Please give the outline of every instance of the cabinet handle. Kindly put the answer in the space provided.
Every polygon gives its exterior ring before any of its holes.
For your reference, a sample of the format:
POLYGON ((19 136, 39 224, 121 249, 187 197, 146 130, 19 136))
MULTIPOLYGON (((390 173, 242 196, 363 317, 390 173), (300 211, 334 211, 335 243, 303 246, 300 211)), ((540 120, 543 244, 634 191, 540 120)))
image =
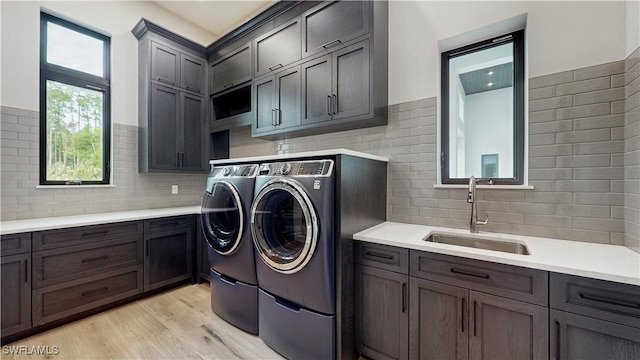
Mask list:
POLYGON ((579 293, 580 298, 591 301, 594 301, 607 304, 621 306, 630 308, 639 309, 640 307, 640 303, 627 302, 627 301, 598 296, 599 295, 594 295, 579 293))
POLYGON ((99 236, 103 236, 107 234, 109 232, 106 230, 102 230, 104 231, 98 231, 82 233, 82 236, 80 237, 88 237, 99 236))
POLYGON ((81 293, 81 296, 85 296, 94 295, 99 293, 106 292, 108 289, 108 287, 104 287, 84 292, 81 293))
POLYGON ((281 110, 279 109, 274 110, 276 111, 276 125, 280 125, 282 124, 281 117, 281 110))
POLYGON ((404 313, 406 310, 407 291, 407 287, 406 283, 403 283, 402 286, 402 312, 404 313))
POLYGON ((160 77, 158 77, 158 81, 171 85, 174 85, 175 83, 176 82, 160 77))
POLYGON ((321 46, 326 49, 337 45, 341 43, 341 41, 340 39, 336 39, 336 40, 331 41, 321 46))
POLYGON ((369 256, 379 258, 388 260, 392 260, 394 256, 390 255, 376 252, 371 251, 367 251, 365 254, 365 256, 369 256))
POLYGON ((464 296, 461 301, 461 312, 462 314, 461 319, 462 317, 461 326, 461 332, 464 333, 465 331, 465 317, 466 303, 466 299, 464 296))
POLYGON ((331 97, 329 94, 327 97, 327 114, 330 115, 332 114, 331 97))
POLYGON ((229 83, 225 85, 224 84, 223 88, 227 88, 230 87, 234 85, 234 83, 229 83))
POLYGON ((474 327, 473 332, 474 330, 474 336, 477 336, 477 303, 478 302, 474 301, 473 310, 473 317, 474 327))
POLYGON ((181 154, 182 161, 181 162, 183 168, 185 165, 184 166, 185 162, 185 155, 186 154, 182 153, 181 154))
POLYGON ((275 109, 272 109, 272 126, 276 126, 275 113, 275 109))
POLYGON ((160 224, 160 227, 171 227, 176 226, 179 224, 176 222, 164 222, 160 224))
POLYGON ((28 275, 28 260, 25 259, 24 262, 25 278, 25 283, 28 283, 29 278, 28 275))
POLYGON ((85 259, 82 260, 82 263, 84 263, 96 261, 104 260, 108 259, 108 256, 106 255, 98 257, 97 257, 85 259))
POLYGON ((464 270, 453 268, 451 268, 450 271, 455 274, 457 274, 469 276, 486 279, 488 279, 491 277, 487 274, 479 273, 471 272, 473 271, 464 270))
POLYGON ((283 67, 283 65, 279 63, 279 64, 274 65, 270 67, 269 66, 269 70, 273 71, 275 70, 283 67))
POLYGON ((561 345, 561 341, 560 339, 561 333, 560 335, 561 330, 560 323, 557 321, 555 321, 556 333, 557 333, 556 340, 556 359, 559 360, 560 360, 560 356, 561 348, 560 350, 561 345))
POLYGON ((186 85, 186 89, 192 91, 200 93, 202 91, 198 88, 194 88, 187 86, 186 85))
POLYGON ((145 256, 148 257, 149 255, 149 240, 146 240, 145 245, 145 256))
POLYGON ((176 160, 177 158, 177 167, 180 167, 180 153, 176 153, 177 157, 176 160))
POLYGON ((335 94, 331 95, 333 96, 333 114, 336 114, 338 110, 338 100, 336 95, 335 94))

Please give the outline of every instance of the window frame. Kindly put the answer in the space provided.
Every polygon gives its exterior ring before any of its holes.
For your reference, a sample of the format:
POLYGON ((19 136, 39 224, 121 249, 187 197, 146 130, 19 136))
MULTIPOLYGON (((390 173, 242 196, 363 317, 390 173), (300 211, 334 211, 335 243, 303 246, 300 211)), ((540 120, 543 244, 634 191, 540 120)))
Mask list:
POLYGON ((111 181, 111 154, 110 79, 111 72, 110 65, 110 58, 111 38, 108 36, 71 22, 41 11, 40 16, 40 59, 39 92, 40 99, 39 109, 40 113, 39 130, 39 185, 109 185, 111 181), (78 183, 77 179, 57 180, 47 180, 47 163, 46 159, 47 149, 47 81, 52 81, 103 93, 102 112, 103 116, 102 127, 102 180, 83 180, 78 183), (51 23, 94 38, 103 42, 103 76, 98 76, 47 62, 47 23, 51 23))
POLYGON ((514 72, 514 92, 513 115, 514 124, 513 133, 513 140, 514 144, 513 151, 513 178, 498 178, 492 179, 494 185, 524 185, 525 162, 525 46, 524 29, 521 29, 441 53, 441 147, 440 155, 441 181, 442 185, 459 184, 468 184, 469 178, 450 178, 449 152, 449 60, 453 58, 504 44, 509 42, 513 42, 514 72))

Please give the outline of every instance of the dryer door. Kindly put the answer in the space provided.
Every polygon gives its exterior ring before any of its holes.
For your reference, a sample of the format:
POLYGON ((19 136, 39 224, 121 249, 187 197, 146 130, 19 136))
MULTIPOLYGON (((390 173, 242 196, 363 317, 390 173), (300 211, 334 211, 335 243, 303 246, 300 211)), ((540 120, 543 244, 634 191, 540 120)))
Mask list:
POLYGON ((237 190, 234 185, 226 181, 216 181, 204 195, 201 212, 203 230, 207 243, 218 253, 224 255, 232 254, 238 246, 242 237, 245 221, 241 200, 237 190))
POLYGON ((319 225, 317 214, 313 205, 303 188, 295 181, 285 178, 271 180, 265 185, 255 198, 252 206, 251 217, 251 227, 253 239, 257 252, 262 260, 270 267, 276 271, 283 273, 294 273, 302 269, 311 259, 317 246, 319 225))

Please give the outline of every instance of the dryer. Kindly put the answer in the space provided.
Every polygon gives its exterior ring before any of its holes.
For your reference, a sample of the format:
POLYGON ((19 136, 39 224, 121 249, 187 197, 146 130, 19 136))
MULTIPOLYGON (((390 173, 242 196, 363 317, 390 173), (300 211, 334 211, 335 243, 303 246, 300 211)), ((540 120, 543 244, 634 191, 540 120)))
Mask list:
POLYGON ((254 249, 249 228, 249 210, 253 199, 255 182, 258 164, 244 164, 213 167, 207 179, 207 185, 201 207, 202 231, 208 245, 208 255, 211 268, 211 307, 216 314, 233 325, 253 334, 258 333, 258 293, 254 249))

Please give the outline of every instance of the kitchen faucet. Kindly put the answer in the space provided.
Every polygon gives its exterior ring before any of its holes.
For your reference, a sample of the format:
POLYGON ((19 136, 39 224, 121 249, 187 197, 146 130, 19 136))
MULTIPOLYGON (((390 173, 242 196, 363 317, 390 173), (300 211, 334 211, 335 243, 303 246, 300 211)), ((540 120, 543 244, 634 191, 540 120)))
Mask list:
POLYGON ((490 185, 493 185, 493 179, 477 179, 473 176, 470 176, 469 181, 469 187, 468 191, 467 202, 472 204, 471 210, 470 229, 470 233, 478 233, 479 226, 482 226, 488 224, 488 216, 483 220, 479 221, 477 218, 477 212, 476 189, 476 183, 480 182, 487 183, 490 185))

